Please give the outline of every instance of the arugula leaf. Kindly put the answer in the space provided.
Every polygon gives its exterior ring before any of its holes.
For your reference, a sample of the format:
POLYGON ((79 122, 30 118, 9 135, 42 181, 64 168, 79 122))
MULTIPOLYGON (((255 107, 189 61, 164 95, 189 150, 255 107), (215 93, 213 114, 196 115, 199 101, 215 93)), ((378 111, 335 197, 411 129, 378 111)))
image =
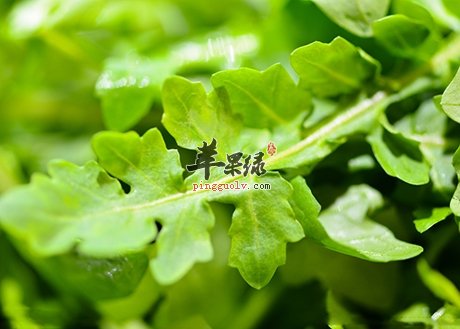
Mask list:
POLYGON ((232 107, 232 112, 241 115, 245 126, 255 128, 269 128, 281 125, 286 125, 297 118, 301 112, 304 116, 310 108, 310 100, 309 95, 295 85, 288 73, 281 64, 275 64, 263 72, 247 68, 243 68, 235 70, 228 70, 219 72, 213 75, 211 79, 213 86, 217 89, 223 87, 227 91, 232 107), (285 101, 289 98, 289 102, 285 101))
POLYGON ((306 137, 298 143, 280 152, 275 156, 267 159, 267 169, 274 169, 293 168, 304 166, 311 170, 313 166, 330 154, 340 145, 344 143, 352 136, 361 133, 367 133, 371 130, 380 114, 388 104, 389 100, 386 94, 382 92, 378 92, 369 98, 359 98, 357 102, 352 104, 334 115, 331 115, 309 128, 305 133, 306 137))
POLYGON ((387 12, 390 2, 389 0, 378 1, 368 0, 335 1, 335 0, 312 0, 330 19, 340 26, 357 35, 363 37, 367 37, 372 36, 371 23, 376 20, 383 17, 387 12))
POLYGON ((455 76, 449 85, 444 92, 442 96, 441 103, 442 108, 449 117, 453 120, 460 123, 460 98, 459 94, 460 88, 460 70, 458 70, 455 76))
POLYGON ((451 13, 447 9, 445 5, 446 1, 444 0, 415 0, 415 2, 421 5, 427 9, 431 14, 436 21, 440 26, 453 29, 458 31, 460 27, 460 20, 451 13))
POLYGON ((418 232, 422 233, 430 229, 434 225, 442 221, 448 217, 452 212, 450 208, 446 207, 436 208, 430 210, 424 209, 420 209, 415 212, 416 220, 413 221, 418 232))
POLYGON ((186 79, 178 77, 172 77, 165 81, 163 88, 163 99, 164 111, 162 122, 167 129, 174 137, 180 146, 193 150, 205 141, 211 142, 213 138, 219 141, 217 146, 218 156, 224 157, 226 152, 245 151, 249 153, 259 150, 264 147, 269 139, 269 134, 267 130, 256 130, 244 127, 239 119, 234 117, 225 101, 220 98, 214 90, 208 95, 201 83, 193 83, 186 79))
POLYGON ((446 137, 448 119, 444 114, 440 108, 439 101, 439 97, 435 97, 434 100, 428 100, 422 103, 418 109, 413 113, 406 116, 394 124, 395 128, 408 138, 419 142, 420 149, 425 159, 431 165, 430 175, 431 181, 436 191, 441 192, 445 197, 450 199, 452 191, 454 190, 453 180, 455 176, 455 171, 451 163, 452 156, 451 151, 447 149, 449 143, 446 137))
POLYGON ((397 240, 389 229, 379 224, 372 221, 367 217, 368 213, 382 206, 383 201, 382 197, 377 191, 366 185, 351 186, 348 191, 341 197, 334 202, 330 207, 321 213, 319 220, 324 229, 332 241, 325 240, 321 242, 329 249, 360 258, 380 262, 385 262, 410 258, 419 254, 423 251, 422 247, 397 240))
POLYGON ((355 92, 362 87, 366 81, 371 80, 379 69, 377 64, 366 54, 341 37, 337 37, 330 44, 325 44, 317 41, 297 49, 291 54, 291 63, 295 71, 299 74, 300 86, 307 89, 311 89, 314 94, 321 97, 328 97, 355 92))
POLYGON ((387 122, 386 118, 382 118, 382 122, 385 127, 380 126, 367 138, 379 163, 388 175, 396 177, 410 184, 417 185, 425 184, 429 182, 429 166, 425 161, 419 147, 419 143, 406 137, 395 129, 387 122))
POLYGON ((454 284, 447 278, 439 272, 432 269, 429 265, 426 260, 422 259, 417 262, 417 269, 420 276, 425 285, 430 289, 433 294, 442 299, 454 305, 458 308, 460 308, 460 293, 454 284))
POLYGON ((322 212, 318 219, 314 214, 319 211, 319 205, 313 197, 310 190, 302 179, 296 179, 291 182, 295 190, 295 196, 292 201, 298 217, 304 227, 306 236, 332 250, 363 259, 379 262, 385 262, 410 258, 415 256, 422 252, 422 247, 400 241, 395 238, 389 229, 368 219, 367 214, 382 206, 383 200, 379 192, 365 185, 352 186, 344 195, 339 198, 327 209, 322 212))
POLYGON ((305 236, 301 226, 296 220, 289 201, 293 189, 288 182, 283 180, 277 175, 265 175, 262 180, 252 175, 252 181, 271 184, 272 189, 264 191, 258 190, 250 190, 242 192, 229 192, 223 193, 212 199, 226 203, 233 203, 236 207, 229 232, 232 239, 232 244, 229 259, 229 264, 238 268, 242 276, 255 288, 260 288, 266 285, 273 275, 276 268, 285 263, 285 248, 286 242, 296 242, 305 236), (272 202, 276 202, 276 207, 267 206, 272 202))
POLYGON ((130 128, 143 118, 148 112, 155 98, 158 98, 160 91, 160 87, 165 78, 172 74, 172 67, 167 61, 153 60, 132 55, 123 59, 114 58, 110 59, 106 62, 104 71, 99 78, 96 85, 96 94, 102 99, 102 111, 105 124, 110 129, 124 131, 130 128))
POLYGON ((407 17, 403 15, 391 15, 378 20, 373 23, 372 27, 376 40, 382 44, 387 50, 398 56, 411 58, 414 57, 420 57, 420 48, 430 35, 430 30, 423 23, 407 17))
MULTIPOLYGON (((21 240, 26 240, 36 252, 46 255, 57 255, 68 251, 75 246, 80 253, 91 256, 110 257, 143 249, 158 234, 152 221, 157 220, 164 226, 157 238, 157 255, 151 262, 151 268, 157 280, 162 283, 172 283, 184 275, 194 263, 211 260, 213 254, 208 231, 215 219, 206 200, 221 200, 206 193, 185 192, 178 152, 166 149, 159 130, 149 130, 142 138, 132 132, 124 134, 109 132, 98 134, 94 139, 93 145, 101 167, 93 161, 81 168, 61 161, 50 165, 51 178, 37 177, 31 185, 18 190, 2 200, 0 209, 9 216, 2 217, 2 225, 21 240), (108 176, 104 170, 131 186, 130 193, 125 194, 116 180, 108 176), (39 195, 47 195, 46 200, 53 200, 51 204, 41 202, 39 195), (60 213, 58 223, 49 213, 60 213), (32 208, 35 216, 28 215, 32 208)), ((274 186, 271 191, 245 191, 221 195, 223 202, 232 202, 237 206, 231 233, 235 238, 230 257, 231 264, 239 268, 246 280, 255 287, 260 288, 268 282, 279 264, 284 262, 284 246, 286 242, 293 242, 303 237, 302 227, 296 220, 287 200, 292 192, 290 185, 279 176, 271 174, 259 179, 274 186), (267 211, 266 202, 276 197, 277 204, 284 206, 278 210, 267 211), (250 218, 253 225, 248 225, 244 218, 250 218)), ((251 181, 247 182, 260 182, 256 177, 251 181)))

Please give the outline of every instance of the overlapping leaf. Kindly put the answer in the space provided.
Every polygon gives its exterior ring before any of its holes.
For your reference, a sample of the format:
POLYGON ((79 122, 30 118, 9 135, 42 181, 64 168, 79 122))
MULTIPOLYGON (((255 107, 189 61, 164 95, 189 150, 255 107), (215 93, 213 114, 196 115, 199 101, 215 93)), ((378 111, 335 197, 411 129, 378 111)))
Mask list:
POLYGON ((311 0, 320 7, 325 14, 333 21, 340 26, 355 34, 363 37, 367 37, 372 35, 371 23, 376 20, 383 17, 387 12, 390 2, 389 0, 380 1, 366 0, 334 1, 335 0, 311 0))
POLYGON ((405 136, 392 127, 385 118, 382 120, 383 126, 378 127, 372 134, 368 136, 368 140, 371 145, 375 155, 378 161, 387 174, 391 176, 397 177, 410 184, 419 185, 425 184, 429 182, 429 167, 424 158, 419 148, 419 143, 405 136))
POLYGON ((319 42, 314 42, 310 44, 299 48, 292 53, 291 58, 291 62, 293 67, 298 74, 300 79, 300 85, 305 88, 311 89, 313 93, 321 97, 334 96, 354 92, 360 89, 366 81, 371 80, 375 75, 378 69, 378 65, 366 54, 341 37, 337 37, 331 43, 327 44, 319 42))
MULTIPOLYGON (((415 256, 421 253, 423 249, 419 246, 403 242, 395 238, 391 231, 385 227, 369 219, 368 214, 381 206, 383 201, 381 196, 377 191, 366 185, 351 186, 352 187, 330 207, 321 213, 318 223, 311 219, 307 222, 306 235, 322 244, 326 247, 332 250, 363 259, 379 262, 385 262, 410 258, 415 256)), ((308 191, 304 188, 298 187, 297 192, 308 195, 308 191)))

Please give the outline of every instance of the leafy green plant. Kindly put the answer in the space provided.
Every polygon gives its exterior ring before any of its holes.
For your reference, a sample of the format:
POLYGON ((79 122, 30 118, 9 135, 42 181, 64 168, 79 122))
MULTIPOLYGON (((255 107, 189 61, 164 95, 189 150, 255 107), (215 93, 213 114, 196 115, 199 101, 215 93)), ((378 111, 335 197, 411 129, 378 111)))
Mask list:
MULTIPOLYGON (((460 214, 459 187, 455 190, 456 176, 460 177, 459 153, 460 93, 460 17, 450 1, 395 0, 391 1, 271 1, 267 6, 270 24, 260 14, 261 26, 251 35, 253 8, 237 0, 242 11, 229 13, 235 22, 248 20, 246 31, 215 39, 192 34, 204 28, 192 18, 213 25, 201 2, 167 3, 139 1, 128 11, 122 3, 107 5, 102 2, 74 4, 73 11, 53 0, 16 4, 8 17, 9 36, 0 40, 14 49, 13 40, 37 37, 84 62, 100 75, 91 77, 102 105, 102 116, 89 131, 94 159, 86 153, 76 161, 52 160, 45 173, 34 173, 29 183, 8 190, 0 197, 0 246, 7 265, 0 272, 0 299, 4 318, 13 327, 68 326, 84 312, 82 324, 107 328, 250 328, 318 326, 327 322, 331 328, 380 325, 389 327, 419 322, 436 328, 459 323, 458 294, 454 283, 458 276, 458 266, 445 265, 458 241, 457 218, 460 214), (212 167, 209 181, 202 170, 184 170, 194 161, 198 147, 216 142, 215 161, 227 162, 231 154, 253 155, 264 151, 264 174, 225 174, 223 168, 212 167), (295 28, 302 27, 294 18, 298 11, 309 17, 320 17, 315 26, 322 32, 312 40, 288 40, 284 46, 270 41, 270 30, 284 29, 287 16, 295 28), (122 21, 144 37, 130 42, 127 52, 125 37, 103 39, 111 51, 110 55, 95 52, 94 39, 73 33, 86 28, 122 29, 122 21), (178 22, 187 21, 193 33, 178 41, 181 32, 163 25, 164 36, 142 16, 146 8, 159 9, 178 22), (320 305, 312 314, 278 317, 286 311, 276 301, 286 299, 305 307, 320 305), (32 6, 49 18, 32 27, 20 23, 32 6), (251 187, 262 183, 270 189, 196 189, 201 184, 228 185, 236 183, 251 187), (166 45, 143 50, 145 39, 166 45), (278 152, 268 155, 267 144, 275 144, 278 152), (52 298, 37 288, 44 283, 52 298), (78 20, 82 11, 88 10, 87 20, 78 20), (428 265, 438 266, 451 280, 428 265), (288 63, 280 52, 291 53, 288 63), (102 122, 110 131, 100 131, 102 122), (24 313, 21 304, 31 308, 24 313)), ((0 167, 0 180, 12 185, 21 180, 19 172, 31 165, 30 172, 41 171, 29 163, 32 150, 17 141, 6 144, 0 158, 10 160, 0 167)), ((5 127, 4 140, 19 140, 34 130, 28 129, 20 133, 5 127)), ((19 126, 29 127, 29 118, 19 119, 4 115, 5 122, 20 122, 19 126)), ((4 104, 17 101, 12 91, 4 104)), ((221 8, 231 8, 234 4, 224 1, 221 8)), ((156 23, 164 24, 159 14, 156 23)))

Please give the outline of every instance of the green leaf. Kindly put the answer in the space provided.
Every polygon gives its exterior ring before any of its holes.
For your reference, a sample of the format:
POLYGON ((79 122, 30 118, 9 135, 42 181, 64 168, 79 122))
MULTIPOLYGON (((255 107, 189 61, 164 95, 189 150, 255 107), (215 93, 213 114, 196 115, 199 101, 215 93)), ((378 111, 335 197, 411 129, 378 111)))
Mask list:
POLYGON ((414 57, 419 57, 419 50, 430 34, 430 30, 422 23, 402 15, 391 15, 378 20, 373 23, 372 26, 376 40, 382 44, 387 50, 398 56, 411 58, 414 57))
POLYGON ((455 0, 442 0, 442 2, 447 10, 449 11, 460 19, 460 7, 458 6, 458 2, 455 0))
MULTIPOLYGON (((1 224, 11 234, 30 245, 33 251, 45 255, 58 255, 69 251, 76 246, 77 250, 85 256, 109 257, 127 254, 144 249, 151 241, 156 240, 156 254, 150 264, 155 277, 162 285, 178 281, 195 263, 209 261, 213 256, 208 230, 213 226, 214 217, 207 201, 214 200, 233 203, 236 207, 231 233, 233 240, 230 263, 238 268, 250 285, 259 288, 268 282, 279 264, 284 262, 285 244, 303 238, 303 232, 288 201, 292 192, 292 186, 277 174, 267 174, 260 178, 249 176, 240 180, 249 184, 262 183, 271 185, 271 190, 240 190, 217 195, 212 191, 191 191, 194 175, 184 183, 178 153, 174 150, 167 150, 158 129, 151 129, 142 138, 133 132, 126 133, 106 132, 96 135, 92 143, 100 164, 91 162, 81 168, 65 162, 56 162, 50 166, 51 177, 36 176, 31 185, 14 191, 0 201, 1 224), (130 189, 128 195, 123 191, 119 182, 114 177, 129 185, 130 189), (157 235, 155 220, 162 224, 161 232, 157 235), (270 202, 276 202, 277 208, 271 209, 266 206, 270 202)), ((231 182, 239 177, 223 179, 222 184, 231 182)))
POLYGON ((447 207, 441 208, 434 208, 430 210, 428 209, 420 209, 415 212, 416 220, 414 220, 414 223, 418 232, 422 233, 430 229, 431 227, 447 218, 452 213, 451 209, 447 207))
POLYGON ((27 308, 23 301, 24 297, 24 292, 22 288, 19 283, 13 279, 6 279, 0 281, 0 300, 3 306, 2 308, 4 313, 10 321, 10 325, 15 328, 32 329, 38 329, 42 327, 32 319, 31 319, 27 308))
POLYGON ((224 88, 228 94, 232 108, 232 112, 241 115, 245 126, 255 128, 271 128, 282 125, 287 125, 301 114, 305 116, 310 109, 311 103, 309 95, 295 84, 283 66, 276 64, 262 72, 253 69, 245 68, 234 70, 227 70, 214 74, 211 79, 214 88, 224 88))
POLYGON ((29 254, 26 256, 39 272, 43 276, 60 291, 66 294, 80 296, 92 302, 124 297, 130 294, 134 291, 141 280, 148 266, 148 257, 142 253, 129 254, 125 256, 105 259, 88 257, 72 253, 46 258, 39 258, 29 254))
POLYGON ((301 47, 295 50, 291 55, 291 63, 295 71, 298 73, 301 87, 309 89, 316 95, 323 97, 335 96, 355 92, 363 87, 365 82, 372 79, 376 74, 378 67, 374 62, 370 61, 369 56, 341 37, 337 37, 331 43, 327 44, 316 41, 306 46, 301 47))
POLYGON ((390 2, 389 0, 376 1, 370 0, 355 0, 345 1, 323 0, 312 0, 330 19, 343 28, 361 37, 368 37, 372 35, 372 31, 371 26, 372 22, 383 17, 387 13, 390 2))
POLYGON ((396 177, 410 184, 417 185, 425 184, 429 182, 429 173, 430 169, 423 156, 419 148, 419 143, 406 137, 402 134, 393 128, 383 119, 384 127, 379 126, 367 139, 371 146, 375 156, 379 163, 388 175, 396 177))
POLYGON ((379 192, 365 185, 352 186, 343 196, 339 198, 327 209, 322 212, 318 219, 319 206, 312 193, 302 178, 295 178, 291 183, 295 191, 291 202, 299 220, 302 224, 307 237, 332 250, 356 257, 377 262, 385 262, 410 258, 416 256, 422 251, 421 247, 397 240, 389 229, 368 219, 367 214, 372 211, 382 206, 383 201, 379 192))
POLYGON ((460 307, 460 293, 454 284, 447 278, 443 275, 437 271, 432 269, 429 265, 426 260, 422 259, 417 263, 417 269, 420 276, 425 285, 431 290, 431 292, 439 298, 453 304, 458 308, 460 307))
POLYGON ((377 119, 388 104, 388 99, 385 93, 378 92, 369 98, 360 98, 355 102, 346 107, 339 112, 324 119, 308 128, 305 133, 305 138, 298 143, 278 153, 274 156, 268 159, 266 164, 268 169, 275 169, 294 168, 302 166, 306 166, 310 170, 320 161, 335 150, 338 146, 346 142, 351 136, 362 133, 369 133, 375 125, 377 119))
POLYGON ((415 323, 422 323, 431 324, 432 320, 430 310, 428 306, 424 304, 415 304, 406 309, 395 316, 395 320, 400 322, 412 324, 415 323))
POLYGON ((444 92, 442 96, 441 103, 442 108, 447 115, 453 120, 460 123, 460 70, 458 70, 455 76, 447 88, 444 92))
POLYGON ((186 79, 178 77, 173 77, 166 80, 163 87, 163 99, 164 113, 162 121, 167 130, 171 133, 181 147, 194 150, 205 141, 211 142, 214 137, 218 141, 217 150, 220 156, 233 152, 242 151, 249 153, 262 149, 270 138, 268 131, 251 129, 243 127, 240 121, 232 115, 228 105, 213 91, 208 95, 201 83, 193 83, 186 79))
POLYGON ((422 6, 428 10, 435 20, 437 24, 443 27, 458 31, 460 28, 460 20, 447 10, 446 5, 445 7, 446 1, 444 0, 412 0, 414 1, 422 6))
POLYGON ((425 159, 431 165, 430 176, 431 180, 436 191, 441 192, 445 197, 450 199, 452 193, 455 187, 453 183, 455 175, 455 171, 452 165, 452 155, 450 149, 446 155, 445 153, 448 145, 448 141, 446 137, 447 125, 448 119, 441 109, 439 103, 441 97, 435 97, 434 100, 428 100, 422 103, 417 110, 395 123, 395 128, 403 133, 406 137, 420 142, 420 148, 425 159))
POLYGON ((65 162, 55 162, 50 165, 50 178, 43 176, 36 176, 30 186, 18 189, 2 199, 0 206, 2 210, 2 225, 20 240, 26 240, 35 252, 45 255, 58 255, 71 250, 76 244, 78 251, 85 255, 103 257, 115 256, 141 250, 156 237, 157 232, 153 222, 156 217, 160 217, 165 228, 159 238, 158 257, 153 261, 162 263, 167 256, 180 255, 181 259, 168 263, 165 271, 172 274, 167 279, 159 269, 157 274, 161 281, 173 280, 184 274, 196 260, 204 261, 213 256, 206 230, 212 225, 213 219, 210 210, 196 202, 191 206, 190 213, 197 215, 192 222, 181 209, 175 209, 175 216, 169 216, 170 208, 158 206, 156 211, 149 211, 148 204, 156 205, 155 200, 171 193, 178 193, 182 187, 182 170, 177 152, 166 150, 160 133, 155 129, 148 132, 141 138, 132 132, 125 134, 105 132, 96 136, 93 145, 100 162, 106 170, 131 186, 131 193, 125 195, 118 181, 110 177, 96 162, 90 162, 81 168, 65 162), (174 244, 176 238, 182 239, 182 244, 177 244, 170 248, 161 247, 174 244), (191 225, 183 226, 183 221, 188 221, 191 225), (183 229, 177 232, 173 229, 178 226, 183 229))
POLYGON ((229 232, 232 242, 229 260, 230 265, 237 268, 248 283, 259 289, 269 282, 277 267, 285 263, 285 250, 286 242, 295 242, 301 239, 304 235, 301 225, 296 221, 293 210, 288 200, 292 193, 292 188, 288 182, 283 180, 277 175, 265 175, 263 179, 252 176, 252 182, 271 184, 271 190, 248 190, 241 192, 225 192, 214 198, 218 202, 233 203, 236 207, 229 232), (271 202, 276 202, 276 206, 270 206, 271 202))
POLYGON ((385 262, 406 259, 414 257, 421 253, 423 249, 419 246, 397 240, 389 229, 379 224, 372 221, 368 218, 368 213, 382 206, 383 200, 381 196, 377 191, 366 185, 351 186, 348 191, 341 197, 336 200, 330 207, 321 213, 319 220, 329 238, 321 241, 324 246, 332 250, 363 259, 379 262, 385 262))
POLYGON ((115 130, 124 131, 132 127, 136 124, 147 114, 151 107, 155 98, 159 98, 160 87, 165 78, 173 73, 171 65, 165 60, 153 60, 137 56, 131 56, 123 59, 115 58, 107 60, 104 70, 99 79, 96 85, 96 94, 101 98, 103 115, 104 122, 109 129, 115 130))
MULTIPOLYGON (((450 207, 455 215, 460 217, 460 184, 458 184, 450 203, 450 207)), ((453 164, 457 173, 457 176, 460 177, 460 146, 455 153, 453 159, 453 164)))

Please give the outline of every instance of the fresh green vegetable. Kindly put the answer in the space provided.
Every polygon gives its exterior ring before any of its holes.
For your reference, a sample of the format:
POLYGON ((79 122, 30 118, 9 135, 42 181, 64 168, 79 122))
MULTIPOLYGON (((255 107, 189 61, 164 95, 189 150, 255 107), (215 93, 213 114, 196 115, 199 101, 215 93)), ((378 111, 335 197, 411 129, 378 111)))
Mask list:
POLYGON ((391 328, 420 323, 434 329, 460 324, 459 267, 456 263, 459 249, 460 179, 460 16, 454 1, 397 0, 379 1, 274 0, 266 1, 223 0, 214 2, 185 0, 85 1, 30 0, 0 3, 0 109, 0 327, 23 328, 304 328, 328 326, 332 328, 391 328))

